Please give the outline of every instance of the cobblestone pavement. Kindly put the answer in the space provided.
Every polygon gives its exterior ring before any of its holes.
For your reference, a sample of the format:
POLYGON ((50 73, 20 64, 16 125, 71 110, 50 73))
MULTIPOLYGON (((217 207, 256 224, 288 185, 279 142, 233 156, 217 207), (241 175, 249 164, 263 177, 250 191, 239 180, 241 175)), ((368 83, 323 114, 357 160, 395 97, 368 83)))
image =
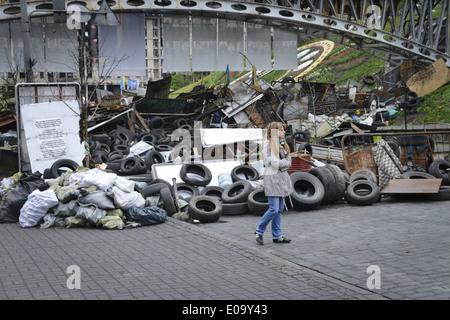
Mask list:
MULTIPOLYGON (((363 289, 368 289, 368 279, 372 274, 368 266, 378 266, 380 290, 373 287, 372 291, 387 299, 450 299, 450 293, 450 201, 423 202, 384 197, 382 201, 370 206, 355 206, 343 203, 323 206, 316 210, 300 212, 294 211, 284 213, 282 219, 283 235, 293 241, 289 244, 274 244, 271 240, 270 224, 264 235, 265 244, 261 246, 254 241, 253 233, 259 221, 259 217, 249 215, 228 217, 221 217, 222 223, 203 225, 200 228, 221 236, 232 241, 247 243, 256 250, 279 258, 317 273, 326 275, 331 278, 363 289)), ((371 277, 369 285, 375 285, 371 277)))
POLYGON ((384 200, 369 207, 358 207, 345 204, 336 204, 305 212, 288 211, 283 215, 282 228, 284 235, 292 239, 290 244, 272 244, 269 226, 265 236, 265 246, 256 245, 253 233, 260 217, 252 215, 222 216, 219 222, 195 225, 170 218, 162 224, 123 230, 105 230, 94 228, 21 228, 19 224, 0 224, 0 300, 31 299, 105 299, 200 300, 322 300, 326 299, 359 300, 408 299, 448 299, 450 295, 449 202, 404 202, 384 200), (380 289, 368 288, 368 279, 373 276, 366 271, 371 264, 379 267, 380 289), (75 274, 69 266, 79 266, 80 288, 73 288, 75 274))

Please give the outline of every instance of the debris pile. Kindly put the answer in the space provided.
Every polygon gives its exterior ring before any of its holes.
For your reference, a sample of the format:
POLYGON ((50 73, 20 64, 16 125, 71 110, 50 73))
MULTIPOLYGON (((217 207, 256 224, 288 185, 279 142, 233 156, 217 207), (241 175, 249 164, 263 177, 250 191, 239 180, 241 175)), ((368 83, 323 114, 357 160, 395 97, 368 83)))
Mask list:
POLYGON ((300 158, 295 158, 289 171, 294 191, 286 200, 286 208, 302 211, 342 202, 357 205, 371 205, 386 196, 403 198, 408 195, 427 200, 450 200, 449 131, 429 133, 386 133, 379 130, 402 109, 415 112, 422 101, 414 92, 403 90, 357 92, 352 88, 335 88, 334 84, 299 82, 288 78, 269 84, 261 80, 257 88, 244 82, 233 83, 220 88, 207 88, 199 86, 175 99, 168 99, 168 79, 156 84, 149 82, 145 96, 115 96, 104 93, 100 102, 88 108, 86 151, 82 166, 71 159, 58 159, 42 173, 18 173, 1 181, 0 222, 18 222, 24 227, 37 226, 94 227, 117 229, 164 222, 167 216, 190 222, 215 222, 221 217, 250 213, 262 216, 269 207, 263 188, 261 155, 258 148, 262 137, 261 133, 268 123, 276 120, 286 124, 286 138, 291 150, 300 153, 300 158), (438 158, 433 152, 444 147, 444 157, 438 158), (209 132, 216 132, 213 141, 206 142, 209 132))

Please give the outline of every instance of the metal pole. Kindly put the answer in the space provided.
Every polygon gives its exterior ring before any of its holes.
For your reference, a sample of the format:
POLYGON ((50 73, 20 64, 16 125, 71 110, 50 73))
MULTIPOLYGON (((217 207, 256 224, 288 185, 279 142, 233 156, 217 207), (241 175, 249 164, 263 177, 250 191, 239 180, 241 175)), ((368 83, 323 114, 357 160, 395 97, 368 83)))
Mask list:
POLYGON ((28 82, 34 82, 32 66, 33 68, 33 62, 31 48, 30 24, 30 18, 28 14, 27 7, 27 0, 20 0, 21 21, 22 27, 23 36, 24 52, 24 57, 26 80, 28 82))

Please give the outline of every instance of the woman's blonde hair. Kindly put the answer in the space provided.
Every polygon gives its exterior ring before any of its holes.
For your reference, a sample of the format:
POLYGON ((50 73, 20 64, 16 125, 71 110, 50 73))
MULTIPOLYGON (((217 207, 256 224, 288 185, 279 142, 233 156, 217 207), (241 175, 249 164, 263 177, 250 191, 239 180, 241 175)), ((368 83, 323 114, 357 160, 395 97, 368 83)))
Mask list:
MULTIPOLYGON (((279 150, 280 143, 279 142, 280 139, 279 134, 279 130, 281 129, 285 129, 285 125, 283 123, 279 122, 271 122, 267 127, 265 137, 266 141, 268 141, 270 148, 270 150, 274 150, 274 154, 278 154, 279 150)), ((290 149, 284 137, 283 138, 283 146, 287 154, 291 153, 290 152, 290 149)))

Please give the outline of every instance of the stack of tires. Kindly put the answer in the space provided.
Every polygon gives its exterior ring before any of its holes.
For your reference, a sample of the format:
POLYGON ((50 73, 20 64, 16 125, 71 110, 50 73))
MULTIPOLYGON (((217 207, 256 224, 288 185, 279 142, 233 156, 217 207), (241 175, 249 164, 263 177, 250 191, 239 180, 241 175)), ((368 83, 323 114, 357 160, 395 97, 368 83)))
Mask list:
POLYGON ((180 177, 184 182, 176 184, 177 192, 184 200, 188 202, 188 207, 187 212, 190 217, 203 223, 213 222, 218 221, 222 214, 222 203, 217 197, 206 193, 206 186, 209 184, 212 178, 212 173, 205 165, 192 163, 188 164, 183 164, 180 170, 180 177), (199 187, 203 187, 204 193, 200 195, 199 187))
POLYGON ((292 209, 296 209, 301 211, 312 210, 323 204, 332 204, 340 201, 344 195, 346 186, 344 173, 340 168, 335 165, 328 164, 322 167, 313 167, 307 172, 293 172, 290 176, 294 191, 290 196, 290 201, 287 201, 287 205, 292 209))
POLYGON ((365 169, 360 169, 352 173, 349 179, 349 184, 346 190, 345 194, 345 198, 347 202, 352 203, 358 205, 371 205, 376 202, 380 200, 381 194, 380 188, 377 183, 377 178, 375 174, 371 170, 365 169))
POLYGON ((434 178, 441 178, 442 180, 440 188, 437 194, 424 194, 423 197, 427 200, 433 200, 437 201, 450 200, 450 161, 442 159, 437 159, 432 162, 428 168, 428 173, 434 178))
POLYGON ((91 157, 95 164, 105 163, 108 169, 119 174, 130 175, 144 174, 151 169, 153 164, 166 162, 161 152, 171 151, 178 142, 172 142, 171 139, 161 127, 163 120, 158 117, 154 117, 150 120, 152 129, 151 133, 145 132, 135 134, 130 132, 124 132, 117 130, 113 130, 109 133, 95 134, 91 134, 88 140, 91 157), (146 153, 144 159, 128 156, 130 152, 130 148, 133 144, 142 141, 154 147, 146 153))

